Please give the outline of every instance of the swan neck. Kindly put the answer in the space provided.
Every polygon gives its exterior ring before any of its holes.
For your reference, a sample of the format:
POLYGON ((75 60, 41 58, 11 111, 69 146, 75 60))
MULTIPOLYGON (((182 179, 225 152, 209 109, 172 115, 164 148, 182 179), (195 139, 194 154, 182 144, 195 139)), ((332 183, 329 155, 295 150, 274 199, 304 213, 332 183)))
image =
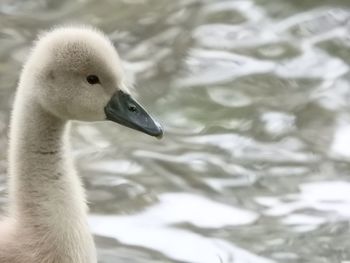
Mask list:
POLYGON ((41 106, 29 98, 26 101, 19 98, 15 102, 15 106, 11 123, 9 153, 10 195, 10 212, 17 218, 40 220, 44 222, 57 222, 53 218, 61 211, 66 218, 70 216, 69 220, 76 218, 76 220, 85 220, 86 214, 86 207, 84 195, 82 187, 67 150, 66 131, 66 122, 43 110, 41 106))

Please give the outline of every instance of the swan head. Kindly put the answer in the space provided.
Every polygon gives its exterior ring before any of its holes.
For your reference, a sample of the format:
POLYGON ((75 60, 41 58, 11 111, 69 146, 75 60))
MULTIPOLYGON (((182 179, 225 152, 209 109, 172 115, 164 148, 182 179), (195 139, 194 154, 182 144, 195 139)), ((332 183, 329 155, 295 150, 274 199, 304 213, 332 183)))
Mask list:
POLYGON ((92 121, 109 120, 143 132, 152 136, 161 137, 163 133, 161 126, 150 116, 142 106, 131 97, 120 58, 111 41, 102 33, 96 29, 83 27, 68 27, 55 29, 41 36, 34 47, 30 57, 24 67, 20 86, 25 87, 29 86, 30 96, 35 100, 47 111, 59 118, 66 120, 92 121))

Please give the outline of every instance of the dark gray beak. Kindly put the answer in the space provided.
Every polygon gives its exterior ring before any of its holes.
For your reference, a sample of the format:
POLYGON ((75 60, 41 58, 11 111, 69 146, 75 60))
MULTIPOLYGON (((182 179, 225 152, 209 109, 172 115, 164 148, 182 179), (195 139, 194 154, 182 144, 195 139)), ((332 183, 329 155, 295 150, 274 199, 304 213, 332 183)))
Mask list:
POLYGON ((163 137, 163 132, 162 128, 146 111, 146 110, 129 95, 120 90, 114 94, 109 102, 105 108, 106 119, 145 133, 147 134, 159 138, 163 137))

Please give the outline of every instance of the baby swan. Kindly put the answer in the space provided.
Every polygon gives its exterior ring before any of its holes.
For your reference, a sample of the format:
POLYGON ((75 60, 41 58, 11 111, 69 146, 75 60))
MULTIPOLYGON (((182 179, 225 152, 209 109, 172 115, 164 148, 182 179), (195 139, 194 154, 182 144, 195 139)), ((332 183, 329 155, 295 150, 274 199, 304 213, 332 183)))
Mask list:
POLYGON ((110 120, 153 136, 161 137, 163 132, 160 126, 128 93, 119 57, 111 42, 100 32, 94 29, 81 27, 57 28, 41 36, 37 42, 24 66, 17 90, 11 122, 9 152, 9 210, 7 216, 0 225, 0 263, 97 263, 95 246, 87 222, 87 208, 83 188, 66 149, 66 125, 69 120, 91 121, 110 120))

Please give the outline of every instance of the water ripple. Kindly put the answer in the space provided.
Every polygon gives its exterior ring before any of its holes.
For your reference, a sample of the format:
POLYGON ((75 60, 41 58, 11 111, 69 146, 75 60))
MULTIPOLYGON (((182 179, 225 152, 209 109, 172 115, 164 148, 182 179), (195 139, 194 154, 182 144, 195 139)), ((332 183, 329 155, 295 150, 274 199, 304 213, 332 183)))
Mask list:
POLYGON ((37 33, 59 23, 88 23, 98 26, 108 34, 121 54, 138 98, 163 124, 166 132, 163 140, 159 141, 111 123, 73 123, 72 128, 72 143, 76 160, 86 186, 92 212, 90 222, 95 234, 101 262, 135 262, 140 263, 159 262, 238 263, 279 262, 284 263, 317 262, 337 263, 350 261, 348 236, 350 211, 349 192, 350 72, 349 2, 344 0, 325 1, 232 0, 185 0, 177 1, 147 0, 103 1, 4 0, 0 6, 0 148, 0 209, 4 210, 6 199, 6 154, 9 113, 20 68, 37 33))

